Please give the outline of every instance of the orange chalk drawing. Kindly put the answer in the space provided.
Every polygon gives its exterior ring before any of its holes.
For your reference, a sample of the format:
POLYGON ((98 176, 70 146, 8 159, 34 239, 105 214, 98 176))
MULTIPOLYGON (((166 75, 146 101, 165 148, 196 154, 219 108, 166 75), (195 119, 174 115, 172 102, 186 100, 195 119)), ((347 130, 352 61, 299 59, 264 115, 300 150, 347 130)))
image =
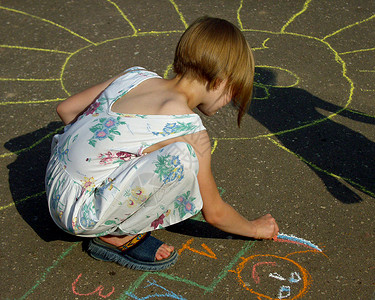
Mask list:
POLYGON ((216 255, 206 244, 202 243, 201 246, 203 248, 207 251, 206 252, 200 251, 194 248, 191 248, 190 245, 194 240, 194 238, 192 238, 182 245, 184 246, 178 250, 178 254, 181 254, 183 251, 188 250, 189 250, 200 255, 206 256, 210 258, 217 259, 217 257, 216 255))
POLYGON ((265 255, 253 255, 246 258, 243 258, 235 270, 229 270, 237 275, 237 279, 242 286, 247 290, 256 295, 258 300, 265 299, 297 299, 306 294, 312 282, 311 276, 308 271, 296 262, 286 257, 282 257, 274 255, 267 254, 265 255), (275 286, 274 295, 266 295, 261 289, 267 290, 267 294, 270 294, 270 286, 275 286), (273 284, 277 281, 277 285, 273 284))

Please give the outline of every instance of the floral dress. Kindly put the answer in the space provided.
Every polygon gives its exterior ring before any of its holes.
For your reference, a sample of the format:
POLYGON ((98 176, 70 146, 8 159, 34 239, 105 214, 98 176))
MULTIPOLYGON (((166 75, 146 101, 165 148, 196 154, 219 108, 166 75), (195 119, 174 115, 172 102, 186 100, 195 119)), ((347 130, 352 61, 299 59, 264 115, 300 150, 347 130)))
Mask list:
POLYGON ((118 235, 142 233, 177 223, 199 212, 203 205, 197 179, 199 164, 195 152, 189 144, 182 142, 172 143, 165 147, 147 154, 142 151, 148 147, 168 139, 205 130, 200 118, 197 114, 174 115, 152 115, 124 114, 113 112, 111 108, 114 102, 142 82, 150 78, 161 78, 156 74, 139 67, 135 67, 128 70, 105 89, 95 102, 72 124, 65 127, 64 133, 54 136, 52 143, 52 152, 46 174, 46 189, 50 213, 53 219, 60 228, 75 235, 91 237, 112 234, 118 235))

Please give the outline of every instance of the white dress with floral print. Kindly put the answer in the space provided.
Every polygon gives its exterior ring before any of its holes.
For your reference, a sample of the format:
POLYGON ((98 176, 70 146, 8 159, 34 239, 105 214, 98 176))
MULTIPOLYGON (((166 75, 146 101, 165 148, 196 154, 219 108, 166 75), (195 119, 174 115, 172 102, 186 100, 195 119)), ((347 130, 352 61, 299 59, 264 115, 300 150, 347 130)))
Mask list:
POLYGON ((46 175, 46 189, 51 216, 58 226, 72 234, 91 237, 109 234, 132 234, 150 231, 177 223, 199 212, 203 205, 197 180, 199 165, 195 152, 189 144, 181 142, 171 144, 146 155, 142 151, 152 145, 168 139, 205 130, 200 118, 197 114, 176 115, 145 115, 116 113, 111 110, 113 103, 143 81, 152 78, 161 78, 157 74, 139 67, 135 67, 128 70, 111 84, 85 112, 72 124, 65 127, 64 133, 55 136, 52 143, 52 152, 46 175))

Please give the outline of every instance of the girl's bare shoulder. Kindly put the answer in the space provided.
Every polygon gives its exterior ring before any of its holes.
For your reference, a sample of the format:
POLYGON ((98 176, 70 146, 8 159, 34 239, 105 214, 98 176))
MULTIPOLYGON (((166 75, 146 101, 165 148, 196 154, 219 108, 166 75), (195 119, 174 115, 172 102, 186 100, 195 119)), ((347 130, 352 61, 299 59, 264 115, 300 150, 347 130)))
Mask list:
POLYGON ((188 107, 186 97, 168 86, 167 82, 163 79, 158 79, 149 79, 141 83, 141 84, 119 99, 113 104, 112 108, 113 112, 132 114, 168 115, 187 114, 193 113, 191 109, 188 107))

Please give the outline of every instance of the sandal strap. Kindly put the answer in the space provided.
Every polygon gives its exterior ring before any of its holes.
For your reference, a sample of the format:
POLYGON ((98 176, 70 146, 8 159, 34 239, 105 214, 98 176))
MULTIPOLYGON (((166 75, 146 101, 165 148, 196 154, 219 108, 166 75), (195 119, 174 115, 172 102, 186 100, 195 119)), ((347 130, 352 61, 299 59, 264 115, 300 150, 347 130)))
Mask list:
POLYGON ((129 241, 122 245, 116 248, 123 252, 136 245, 137 244, 149 235, 149 233, 142 233, 137 235, 129 241))

